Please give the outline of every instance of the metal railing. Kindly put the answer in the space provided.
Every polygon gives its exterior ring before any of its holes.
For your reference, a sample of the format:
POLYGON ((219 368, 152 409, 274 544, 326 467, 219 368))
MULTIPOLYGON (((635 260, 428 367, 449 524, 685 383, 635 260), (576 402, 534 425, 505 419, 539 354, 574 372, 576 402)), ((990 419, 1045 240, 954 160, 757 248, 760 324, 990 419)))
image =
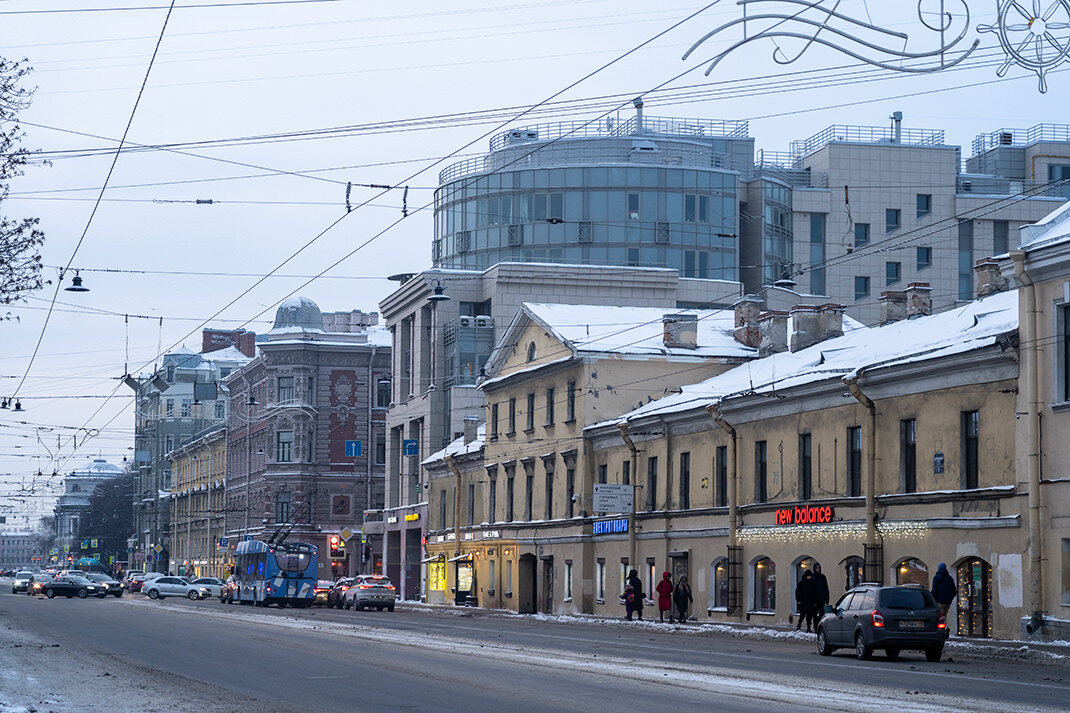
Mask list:
POLYGON ((974 155, 978 155, 998 146, 1024 146, 1044 141, 1057 142, 1070 142, 1070 124, 1044 124, 1035 125, 1027 129, 1002 128, 992 132, 977 135, 972 142, 972 150, 974 155))
POLYGON ((945 131, 937 129, 918 129, 902 128, 897 132, 891 127, 856 126, 850 125, 832 125, 806 139, 795 140, 791 141, 791 154, 796 158, 801 158, 833 142, 854 143, 877 143, 886 144, 890 143, 919 146, 938 146, 945 145, 945 131))
POLYGON ((494 151, 518 143, 549 141, 562 138, 606 138, 642 135, 667 136, 690 138, 728 137, 733 138, 747 138, 749 125, 747 121, 712 119, 698 119, 643 116, 641 128, 638 117, 634 116, 622 121, 612 116, 593 122, 576 121, 564 122, 553 122, 513 128, 496 135, 490 139, 490 150, 494 151))

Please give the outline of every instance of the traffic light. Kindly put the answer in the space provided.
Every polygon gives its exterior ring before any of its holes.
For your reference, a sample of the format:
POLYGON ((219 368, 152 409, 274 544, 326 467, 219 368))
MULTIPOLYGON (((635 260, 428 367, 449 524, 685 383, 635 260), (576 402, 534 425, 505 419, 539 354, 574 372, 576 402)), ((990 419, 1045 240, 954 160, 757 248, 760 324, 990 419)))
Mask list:
POLYGON ((330 559, 342 559, 345 557, 344 544, 339 535, 329 535, 330 559))

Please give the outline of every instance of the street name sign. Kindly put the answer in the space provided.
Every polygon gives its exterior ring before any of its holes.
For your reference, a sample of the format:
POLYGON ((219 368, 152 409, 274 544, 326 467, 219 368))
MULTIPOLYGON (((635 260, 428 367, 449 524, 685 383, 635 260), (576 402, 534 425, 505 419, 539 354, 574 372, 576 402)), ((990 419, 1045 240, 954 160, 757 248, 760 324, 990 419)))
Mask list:
POLYGON ((634 491, 633 486, 616 484, 594 484, 592 507, 593 512, 632 512, 634 491))

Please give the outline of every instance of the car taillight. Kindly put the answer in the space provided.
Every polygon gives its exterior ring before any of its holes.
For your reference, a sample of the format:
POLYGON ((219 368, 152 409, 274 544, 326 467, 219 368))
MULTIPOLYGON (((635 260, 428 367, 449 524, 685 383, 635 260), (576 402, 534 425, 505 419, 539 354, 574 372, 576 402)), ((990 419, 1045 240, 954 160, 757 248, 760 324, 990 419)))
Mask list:
POLYGON ((938 629, 942 630, 946 628, 946 619, 945 615, 941 614, 938 621, 938 629))
POLYGON ((368 585, 362 584, 363 585, 359 585, 359 589, 364 590, 372 587, 372 585, 368 585))
POLYGON ((394 585, 385 585, 387 589, 392 590, 394 590, 395 589, 394 585))
POLYGON ((873 626, 879 628, 883 628, 885 624, 883 616, 875 609, 871 614, 871 621, 873 626))

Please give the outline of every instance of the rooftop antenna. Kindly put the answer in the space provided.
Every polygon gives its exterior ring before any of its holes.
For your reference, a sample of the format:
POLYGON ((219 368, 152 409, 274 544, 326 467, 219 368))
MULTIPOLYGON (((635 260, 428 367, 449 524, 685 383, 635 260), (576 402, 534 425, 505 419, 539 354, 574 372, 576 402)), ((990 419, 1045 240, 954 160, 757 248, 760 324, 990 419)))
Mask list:
POLYGON ((893 135, 892 138, 892 143, 900 144, 902 140, 902 121, 903 115, 902 111, 895 111, 890 117, 892 124, 893 135))

